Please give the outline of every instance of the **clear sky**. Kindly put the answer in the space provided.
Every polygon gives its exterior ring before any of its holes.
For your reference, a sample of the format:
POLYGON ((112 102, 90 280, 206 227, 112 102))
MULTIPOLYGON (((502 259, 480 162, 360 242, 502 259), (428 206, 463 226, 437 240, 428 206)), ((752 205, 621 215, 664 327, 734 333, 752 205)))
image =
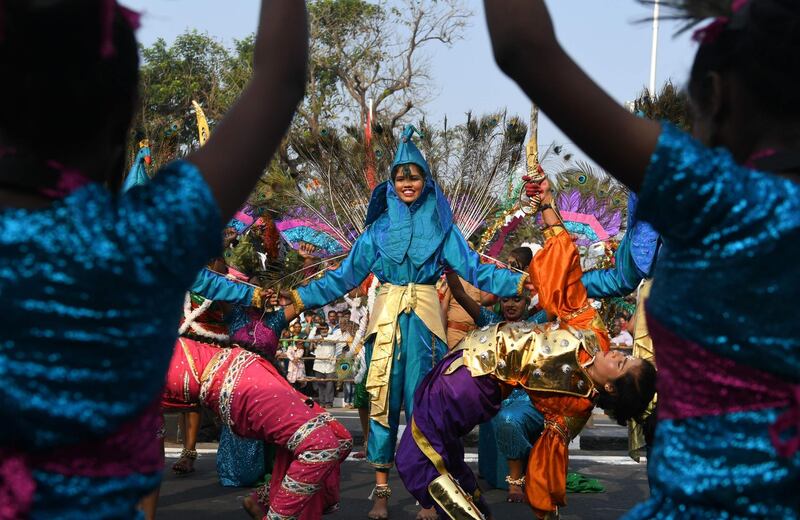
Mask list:
MULTIPOLYGON (((632 0, 547 0, 560 41, 577 62, 620 103, 636 98, 649 81, 651 41, 651 23, 637 23, 652 14, 651 9, 632 0)), ((429 120, 440 120, 446 115, 454 124, 463 120, 467 109, 477 114, 507 107, 510 113, 528 118, 530 103, 522 92, 497 69, 492 57, 487 30, 484 23, 482 1, 464 0, 465 5, 474 12, 474 17, 462 40, 449 49, 442 46, 433 47, 430 56, 436 96, 425 108, 429 120)), ((229 44, 233 38, 241 38, 255 30, 259 4, 256 0, 124 0, 123 4, 145 12, 139 38, 146 46, 161 36, 169 42, 186 29, 193 28, 206 32, 229 44)), ((688 75, 695 49, 687 34, 674 39, 675 24, 666 22, 661 27, 658 67, 658 86, 668 79, 682 86, 688 75)), ((540 124, 540 144, 545 145, 553 140, 566 141, 553 124, 543 119, 540 124)))

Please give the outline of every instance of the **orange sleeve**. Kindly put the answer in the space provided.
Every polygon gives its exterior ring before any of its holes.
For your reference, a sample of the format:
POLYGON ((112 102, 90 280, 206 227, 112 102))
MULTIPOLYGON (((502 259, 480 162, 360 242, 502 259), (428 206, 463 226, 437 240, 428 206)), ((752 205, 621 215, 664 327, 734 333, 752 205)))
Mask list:
POLYGON ((525 493, 531 506, 540 518, 566 504, 566 479, 568 463, 568 446, 570 434, 566 417, 584 417, 592 412, 593 402, 585 398, 557 396, 532 391, 531 398, 545 418, 545 428, 530 451, 526 475, 525 493))
POLYGON ((529 275, 539 296, 540 304, 550 316, 558 317, 563 323, 579 329, 592 329, 597 335, 603 350, 608 350, 610 341, 607 330, 596 311, 590 304, 587 292, 581 280, 583 273, 578 252, 569 234, 563 227, 552 227, 545 231, 546 242, 542 250, 535 255, 529 266, 529 275))
POLYGON ((564 318, 578 311, 588 303, 587 291, 581 282, 581 277, 583 273, 578 252, 571 239, 570 235, 561 227, 554 227, 546 230, 546 240, 543 249, 535 255, 529 267, 530 277, 539 296, 540 305, 547 311, 548 315, 564 318))

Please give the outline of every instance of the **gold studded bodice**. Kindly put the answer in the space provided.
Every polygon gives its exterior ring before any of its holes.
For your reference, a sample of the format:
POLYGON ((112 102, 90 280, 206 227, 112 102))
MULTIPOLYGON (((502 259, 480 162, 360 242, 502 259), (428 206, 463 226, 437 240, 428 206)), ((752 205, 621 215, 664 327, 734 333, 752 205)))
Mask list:
POLYGON ((525 322, 501 322, 469 333, 455 349, 463 352, 462 362, 455 367, 465 365, 474 377, 493 374, 500 380, 533 391, 545 391, 580 397, 590 397, 594 384, 579 363, 579 350, 584 349, 592 358, 601 350, 595 334, 589 330, 580 330, 570 327, 560 327, 556 324, 535 325, 525 322))

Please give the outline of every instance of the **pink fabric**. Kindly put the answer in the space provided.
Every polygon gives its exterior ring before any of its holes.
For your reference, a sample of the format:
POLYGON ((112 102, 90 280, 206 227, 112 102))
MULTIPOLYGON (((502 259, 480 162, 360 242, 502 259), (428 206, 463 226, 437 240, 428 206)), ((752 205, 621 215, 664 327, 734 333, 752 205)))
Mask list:
POLYGON ((714 354, 695 343, 678 336, 648 314, 648 327, 654 343, 657 347, 659 410, 659 418, 670 419, 679 419, 787 406, 793 401, 793 391, 790 384, 772 375, 740 364, 730 359, 714 354))
POLYGON ((163 422, 159 400, 155 400, 140 416, 124 425, 113 435, 101 441, 90 441, 81 445, 59 449, 51 453, 45 454, 32 459, 34 467, 48 472, 69 475, 76 475, 95 478, 128 476, 133 473, 152 473, 160 471, 163 467, 163 454, 158 436, 163 422))
POLYGON ((156 400, 139 417, 126 423, 115 433, 103 439, 94 440, 78 445, 69 446, 35 454, 17 452, 7 449, 0 449, 0 520, 25 518, 30 511, 35 491, 35 482, 30 472, 35 469, 57 474, 95 478, 123 477, 135 473, 149 474, 161 471, 163 467, 163 455, 157 434, 163 424, 159 404, 156 400))
POLYGON ((60 199, 65 197, 80 188, 91 183, 93 181, 76 170, 69 169, 57 162, 52 160, 46 162, 47 166, 59 172, 60 174, 56 185, 52 187, 40 189, 42 194, 52 199, 60 199))
MULTIPOLYGON (((326 411, 292 387, 269 362, 257 356, 233 379, 233 388, 222 388, 238 355, 247 353, 239 348, 231 348, 229 358, 214 372, 202 405, 219 414, 221 395, 229 395, 231 430, 238 435, 286 447, 293 435, 306 423, 326 411)), ((338 466, 348 453, 352 442, 351 434, 339 423, 331 420, 314 430, 298 444, 294 451, 278 449, 270 492, 271 509, 283 515, 312 519, 320 518, 323 506, 333 499, 338 499, 338 466), (311 496, 291 493, 282 488, 281 483, 285 475, 304 483, 321 485, 321 491, 311 496), (338 460, 319 463, 304 462, 297 457, 303 451, 338 449, 338 460)), ((165 393, 171 399, 179 399, 184 394, 182 388, 187 366, 183 350, 178 342, 170 368, 165 393)), ((187 345, 198 373, 202 374, 211 359, 219 350, 214 347, 190 340, 187 345)), ((187 404, 199 404, 199 387, 191 384, 187 404)))
MULTIPOLYGON (((715 42, 730 22, 731 18, 726 16, 721 16, 716 18, 704 27, 697 30, 693 33, 693 40, 701 44, 709 44, 715 42)), ((731 8, 734 14, 740 11, 751 0, 733 0, 731 8)))
POLYGON ((194 378, 189 361, 186 357, 181 342, 185 344, 192 357, 198 378, 202 375, 204 369, 213 356, 218 352, 220 347, 216 347, 186 338, 181 338, 176 341, 166 377, 161 403, 164 408, 173 409, 184 409, 196 407, 199 403, 200 383, 194 378))
POLYGON ((32 504, 35 490, 35 483, 31 474, 26 455, 3 447, 0 451, 0 520, 12 520, 26 517, 32 504))

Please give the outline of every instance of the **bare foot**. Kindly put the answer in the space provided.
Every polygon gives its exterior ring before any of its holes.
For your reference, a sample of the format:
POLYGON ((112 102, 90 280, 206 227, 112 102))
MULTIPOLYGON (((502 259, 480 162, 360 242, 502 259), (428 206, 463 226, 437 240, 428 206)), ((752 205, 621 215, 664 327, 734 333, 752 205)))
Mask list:
POLYGON ((421 508, 416 517, 416 520, 438 520, 439 518, 438 514, 435 509, 436 508, 431 508, 427 509, 421 508))
POLYGON ((507 497, 507 502, 512 503, 527 503, 527 498, 522 487, 517 485, 509 484, 508 496, 507 497))
POLYGON ((264 516, 264 511, 255 499, 249 496, 244 499, 242 503, 243 507, 253 520, 261 520, 264 516))
POLYGON ((374 498, 374 503, 373 507, 368 514, 368 518, 372 520, 386 520, 389 518, 388 505, 388 498, 378 498, 374 498))

